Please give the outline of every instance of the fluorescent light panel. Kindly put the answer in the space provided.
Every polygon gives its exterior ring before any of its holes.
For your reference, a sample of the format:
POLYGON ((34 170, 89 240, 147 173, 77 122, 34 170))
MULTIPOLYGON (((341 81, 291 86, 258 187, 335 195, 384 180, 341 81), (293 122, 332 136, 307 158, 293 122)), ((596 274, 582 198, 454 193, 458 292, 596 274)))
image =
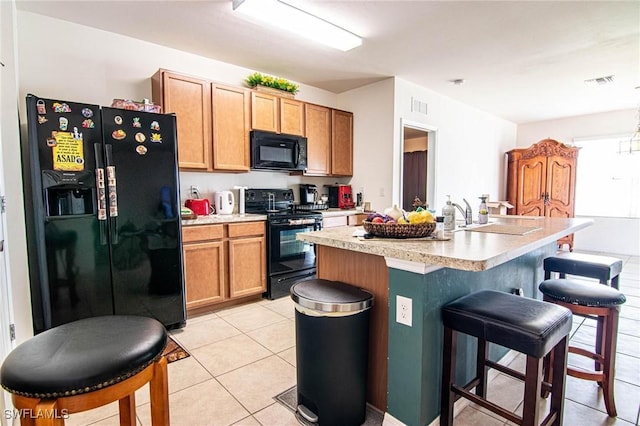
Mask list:
POLYGON ((317 42, 343 51, 347 51, 362 44, 362 40, 359 36, 318 17, 279 0, 233 0, 233 9, 252 17, 317 42))

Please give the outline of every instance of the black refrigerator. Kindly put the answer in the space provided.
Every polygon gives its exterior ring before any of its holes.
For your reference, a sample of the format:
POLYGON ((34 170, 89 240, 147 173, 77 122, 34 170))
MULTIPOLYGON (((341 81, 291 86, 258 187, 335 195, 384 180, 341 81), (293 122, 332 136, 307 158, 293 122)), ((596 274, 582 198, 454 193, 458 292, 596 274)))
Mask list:
POLYGON ((26 182, 31 196, 26 199, 27 222, 33 320, 35 333, 78 319, 103 315, 138 315, 156 318, 169 329, 185 325, 185 310, 175 115, 161 114, 111 108, 27 95, 28 148, 23 150, 23 166, 29 170, 26 182))

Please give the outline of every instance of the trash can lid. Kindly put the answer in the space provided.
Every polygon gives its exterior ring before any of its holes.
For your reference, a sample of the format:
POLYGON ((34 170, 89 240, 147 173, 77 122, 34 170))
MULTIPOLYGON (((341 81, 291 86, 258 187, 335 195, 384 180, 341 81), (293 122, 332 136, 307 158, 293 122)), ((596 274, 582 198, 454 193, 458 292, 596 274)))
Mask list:
POLYGON ((368 309, 373 305, 374 296, 370 293, 357 287, 338 281, 334 281, 322 279, 309 279, 297 283, 292 286, 290 291, 293 301, 304 307, 318 311, 325 312, 353 312, 368 309))

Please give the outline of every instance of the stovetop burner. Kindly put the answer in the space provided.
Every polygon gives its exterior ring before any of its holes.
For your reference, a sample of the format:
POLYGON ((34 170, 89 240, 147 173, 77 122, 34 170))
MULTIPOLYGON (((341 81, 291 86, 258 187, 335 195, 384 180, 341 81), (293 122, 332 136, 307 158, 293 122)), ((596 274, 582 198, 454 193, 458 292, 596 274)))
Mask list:
POLYGON ((277 218, 286 218, 293 219, 306 217, 319 218, 323 217, 320 212, 297 208, 301 206, 294 205, 294 194, 292 189, 249 189, 245 191, 245 211, 249 213, 266 214, 269 220, 277 218))

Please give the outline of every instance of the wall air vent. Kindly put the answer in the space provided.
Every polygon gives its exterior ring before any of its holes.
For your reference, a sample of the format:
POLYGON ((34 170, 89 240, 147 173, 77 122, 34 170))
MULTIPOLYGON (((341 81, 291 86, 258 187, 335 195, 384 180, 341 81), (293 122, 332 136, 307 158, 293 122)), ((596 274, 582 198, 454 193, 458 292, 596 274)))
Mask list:
POLYGON ((427 103, 416 99, 412 97, 411 98, 411 111, 427 115, 427 103))
POLYGON ((609 84, 613 82, 614 80, 614 75, 608 75, 610 76, 606 76, 585 80, 583 81, 589 86, 593 86, 609 84))

